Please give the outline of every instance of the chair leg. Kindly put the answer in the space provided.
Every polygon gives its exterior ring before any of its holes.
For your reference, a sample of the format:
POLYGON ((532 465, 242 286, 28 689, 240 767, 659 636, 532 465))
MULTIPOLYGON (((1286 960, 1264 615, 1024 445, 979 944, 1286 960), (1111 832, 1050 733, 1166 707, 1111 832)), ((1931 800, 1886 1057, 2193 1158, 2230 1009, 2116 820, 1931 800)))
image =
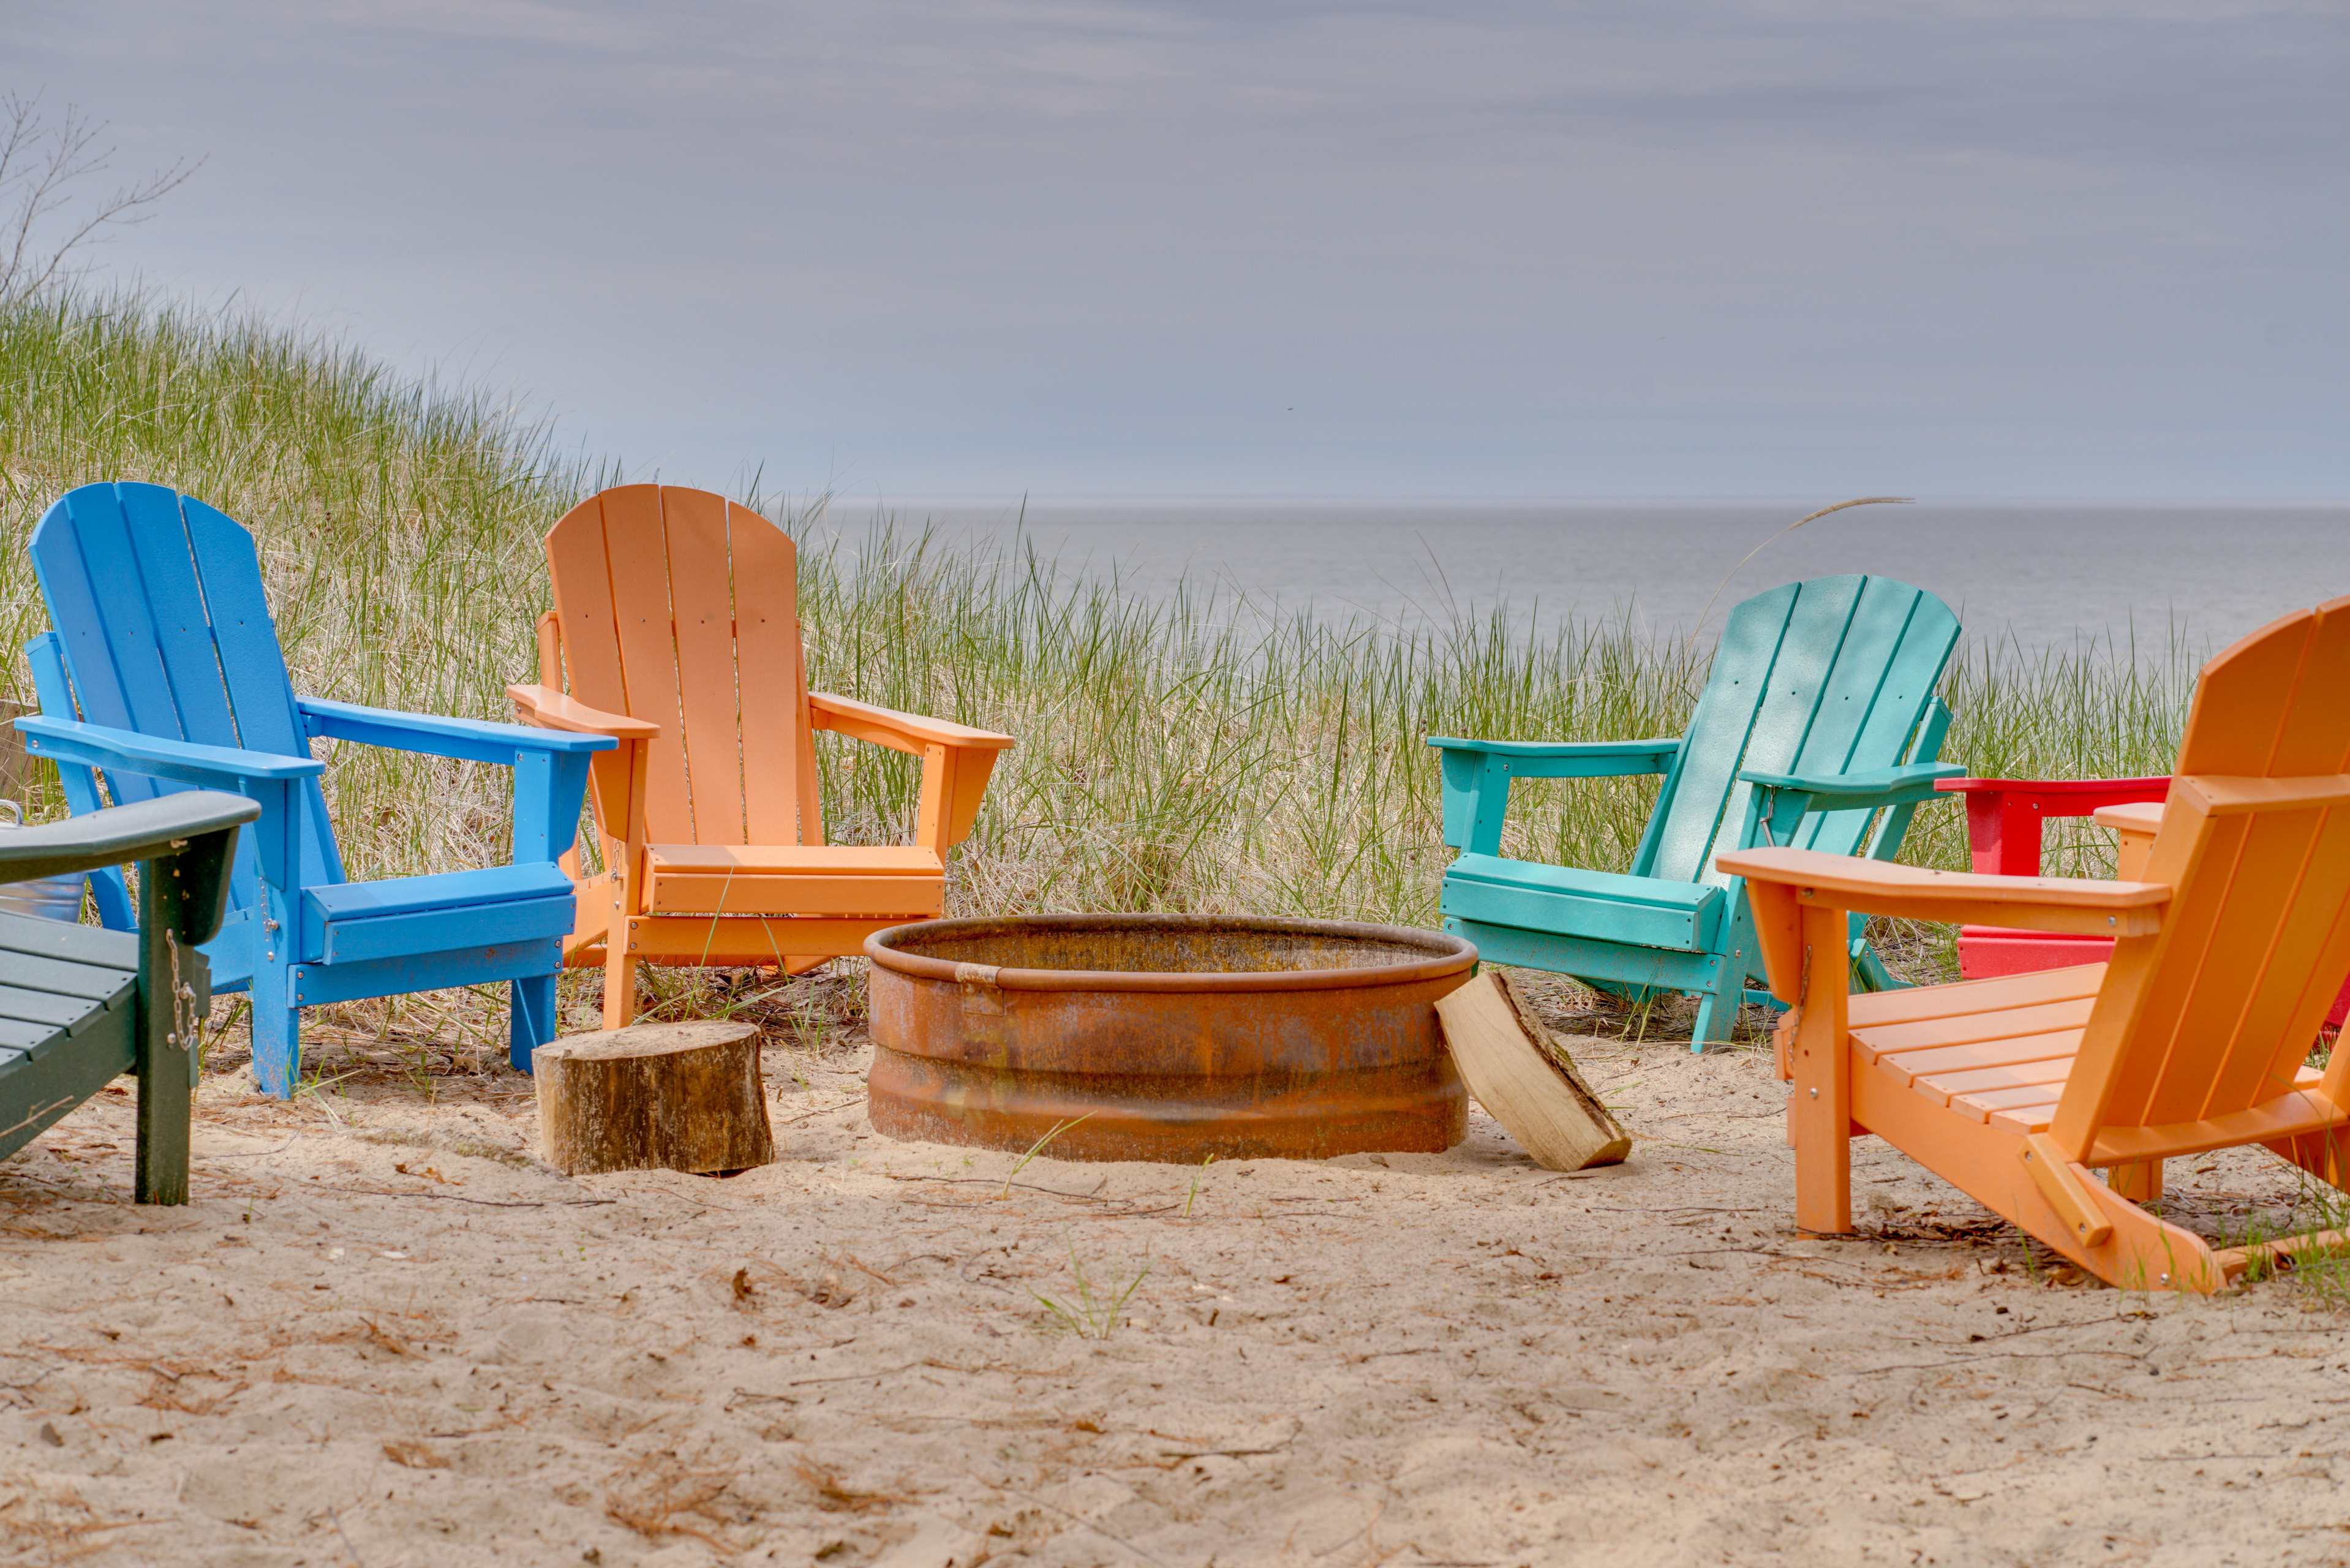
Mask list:
POLYGON ((271 994, 285 995, 285 976, 265 969, 253 978, 251 1014, 252 1073, 262 1092, 281 1098, 292 1098, 298 1075, 300 1059, 299 1036, 300 1009, 269 1002, 264 999, 271 994))
POLYGON ((556 1000, 557 974, 519 977, 510 982, 509 1064, 526 1075, 532 1073, 532 1053, 538 1047, 553 1043, 556 1035, 556 1000))
POLYGON ((1801 913, 1806 983, 1788 1044, 1794 1091, 1790 1103, 1790 1129, 1795 1155, 1796 1223, 1800 1229, 1820 1234, 1850 1233, 1851 1050, 1847 1037, 1848 938, 1842 911, 1805 907, 1801 913))
MULTIPOLYGON (((134 1168, 134 1200, 140 1203, 175 1205, 188 1202, 192 1087, 197 1064, 189 1021, 196 1016, 174 989, 184 974, 195 982, 190 996, 202 987, 203 960, 192 947, 182 947, 151 894, 142 899, 140 1000, 137 1059, 137 1137, 134 1168)), ((162 876, 161 860, 149 862, 141 875, 142 895, 162 876)))
POLYGON ((2158 1200, 2162 1197, 2164 1167, 2160 1160, 2150 1160, 2134 1164, 2114 1166, 2107 1169, 2107 1182, 2111 1190, 2135 1203, 2145 1204, 2158 1200))
POLYGON ((2264 1147, 2312 1175, 2340 1189, 2350 1191, 2350 1127, 2329 1130, 2267 1143, 2264 1147))
POLYGON ((1692 1032, 1691 1049, 1693 1053, 1702 1053, 1710 1044, 1727 1044, 1733 1038, 1739 1003, 1736 994, 1725 997, 1715 992, 1699 992, 1700 1004, 1692 1032))
POLYGON ((607 938, 606 974, 603 1002, 603 1026, 607 1031, 625 1027, 632 1022, 635 1009, 635 983, 638 961, 629 950, 629 921, 618 919, 607 938))
POLYGON ((1908 982, 1894 975, 1870 944, 1861 938, 1855 937, 1850 954, 1854 976, 1862 989, 1875 993, 1909 988, 1908 982))

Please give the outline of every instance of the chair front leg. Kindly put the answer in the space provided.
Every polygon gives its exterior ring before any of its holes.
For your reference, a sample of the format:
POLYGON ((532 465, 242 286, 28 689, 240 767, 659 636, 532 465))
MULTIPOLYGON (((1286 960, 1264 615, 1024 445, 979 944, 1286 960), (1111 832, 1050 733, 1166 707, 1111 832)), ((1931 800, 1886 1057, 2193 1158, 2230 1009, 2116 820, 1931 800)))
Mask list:
POLYGON ((637 961, 634 951, 635 920, 645 912, 647 882, 645 802, 649 774, 649 748, 642 741, 622 742, 627 763, 626 836, 620 863, 611 882, 611 904, 606 935, 606 973, 602 1026, 608 1031, 628 1026, 634 1017, 637 961))
POLYGON ((261 926, 254 935, 257 961, 249 985, 253 1075, 262 1092, 282 1098, 292 1098, 300 1072, 299 1009, 295 1003, 294 971, 298 965, 299 931, 300 818, 296 794, 299 781, 239 779, 238 791, 263 804, 263 814, 252 829, 259 853, 259 901, 254 912, 261 926))
POLYGON ((1848 928, 1846 910, 1807 904, 1801 910, 1804 971, 1800 1004, 1789 1052, 1794 1084, 1789 1115, 1796 1167, 1796 1222, 1800 1229, 1824 1235, 1851 1232, 1850 1199, 1851 1072, 1847 1033, 1848 928))
POLYGON ((533 1073, 532 1054, 537 1047, 552 1044, 556 1037, 557 974, 518 977, 510 982, 510 1064, 527 1076, 533 1073))
POLYGON ((204 961, 192 946, 182 942, 164 908, 161 884, 176 868, 172 857, 159 857, 141 867, 140 929, 141 949, 137 1055, 137 1137, 134 1166, 134 1201, 147 1204, 175 1205, 188 1202, 192 1108, 198 1013, 192 1003, 203 989, 196 985, 204 961))

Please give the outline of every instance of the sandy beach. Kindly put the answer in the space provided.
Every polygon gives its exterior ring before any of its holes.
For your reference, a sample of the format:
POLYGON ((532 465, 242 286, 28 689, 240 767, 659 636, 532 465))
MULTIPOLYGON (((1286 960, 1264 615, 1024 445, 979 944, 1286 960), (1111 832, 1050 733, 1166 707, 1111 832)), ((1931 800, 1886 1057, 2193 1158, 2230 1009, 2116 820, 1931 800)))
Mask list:
MULTIPOLYGON (((569 1179, 538 1162, 529 1081, 504 1072, 419 1075, 355 1053, 340 1083, 286 1104, 255 1096, 231 1058, 203 1089, 190 1207, 131 1206, 132 1099, 108 1092, 0 1168, 0 1548, 7 1563, 416 1565, 449 1563, 1213 1564, 2324 1563, 2350 1556, 2344 1322, 2285 1282, 2200 1302, 2124 1294, 2038 1265, 2015 1234, 1874 1139, 1855 1148, 1865 1235, 1821 1241, 1794 1233, 1779 1087, 1759 1049, 1690 1057, 1683 1043, 1578 1037, 1575 1054, 1638 1140, 1626 1166, 1563 1177, 1536 1168, 1482 1112, 1451 1153, 1170 1168, 1014 1160, 873 1135, 860 1096, 869 1047, 854 1028, 773 1040, 764 1054, 780 1159, 727 1180, 658 1172, 569 1179)), ((2178 1211, 2220 1228, 2293 1189, 2265 1154, 2174 1164, 2178 1211)))

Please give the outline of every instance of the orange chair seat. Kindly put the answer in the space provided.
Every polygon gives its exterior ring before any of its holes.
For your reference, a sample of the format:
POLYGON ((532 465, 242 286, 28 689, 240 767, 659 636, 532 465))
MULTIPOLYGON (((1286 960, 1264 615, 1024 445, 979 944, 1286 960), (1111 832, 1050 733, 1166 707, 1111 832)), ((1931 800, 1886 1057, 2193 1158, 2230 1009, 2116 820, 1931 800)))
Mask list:
POLYGON ((933 918, 943 909, 944 869, 940 856, 924 846, 674 845, 647 845, 650 878, 649 913, 660 914, 819 915, 933 918))
MULTIPOLYGON (((1856 1060, 1934 1103, 1968 1114, 1971 1119, 2018 1135, 2048 1130, 2107 966, 2096 963, 1970 982, 1855 996, 1849 1001, 1849 1031, 1856 1060)), ((2300 1085, 2314 1085, 2322 1075, 2305 1066, 2297 1075, 2300 1085)))

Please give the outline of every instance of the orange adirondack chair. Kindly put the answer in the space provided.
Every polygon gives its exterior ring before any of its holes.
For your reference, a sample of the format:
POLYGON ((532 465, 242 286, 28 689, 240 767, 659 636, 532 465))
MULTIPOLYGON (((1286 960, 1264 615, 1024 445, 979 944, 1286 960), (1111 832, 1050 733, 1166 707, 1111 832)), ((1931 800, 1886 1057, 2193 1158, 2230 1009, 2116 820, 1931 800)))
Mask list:
MULTIPOLYGON (((2142 855, 2168 790, 2168 776, 2131 779, 2050 781, 1962 778, 1937 780, 1936 790, 1960 794, 1966 803, 1972 868, 1981 873, 2033 877, 2040 869, 2043 823, 2053 817, 2092 816, 2099 825, 2122 829, 2123 877, 2133 876, 2128 857, 2142 855)), ((2104 961, 2114 945, 2108 937, 1970 925, 1960 928, 1957 944, 1960 977, 1974 980, 2104 961)), ((2350 977, 2346 977, 2324 1019, 2326 1028, 2338 1030, 2350 1016, 2350 977)))
POLYGON ((945 857, 969 833, 998 753, 1013 738, 806 690, 793 541, 767 518, 709 492, 639 483, 608 490, 567 512, 545 539, 556 609, 539 620, 540 683, 507 688, 521 721, 554 729, 614 735, 622 743, 593 762, 590 791, 607 872, 582 877, 576 848, 566 863, 577 884, 577 921, 564 948, 567 964, 605 966, 604 1027, 621 1027, 633 1017, 637 964, 775 965, 795 973, 834 956, 856 953, 869 932, 942 913, 945 857), (812 731, 829 729, 924 759, 915 843, 901 846, 826 845, 812 731))
POLYGON ((2350 1050, 2335 1050, 2323 1073, 2303 1064, 2350 953, 2350 597, 2284 618, 2218 656, 2202 672, 2167 806, 2117 805, 2099 816, 2125 829, 2124 881, 1947 874, 1794 849, 1753 849, 1721 857, 1723 870, 1746 877, 1774 995, 1797 1005, 1779 1034, 1783 1075, 1793 1078, 1788 1134, 1796 1152, 1796 1223, 1819 1233, 1849 1231, 1849 1138, 1875 1133, 2110 1284, 2210 1292, 2258 1261, 2350 1246, 2350 1236, 2330 1231, 2223 1251, 2140 1206, 2159 1193, 2164 1158, 2259 1143, 2338 1188, 2350 1182, 2350 1050), (1847 911, 2112 936, 2116 944, 2106 963, 1846 998, 1847 911))

